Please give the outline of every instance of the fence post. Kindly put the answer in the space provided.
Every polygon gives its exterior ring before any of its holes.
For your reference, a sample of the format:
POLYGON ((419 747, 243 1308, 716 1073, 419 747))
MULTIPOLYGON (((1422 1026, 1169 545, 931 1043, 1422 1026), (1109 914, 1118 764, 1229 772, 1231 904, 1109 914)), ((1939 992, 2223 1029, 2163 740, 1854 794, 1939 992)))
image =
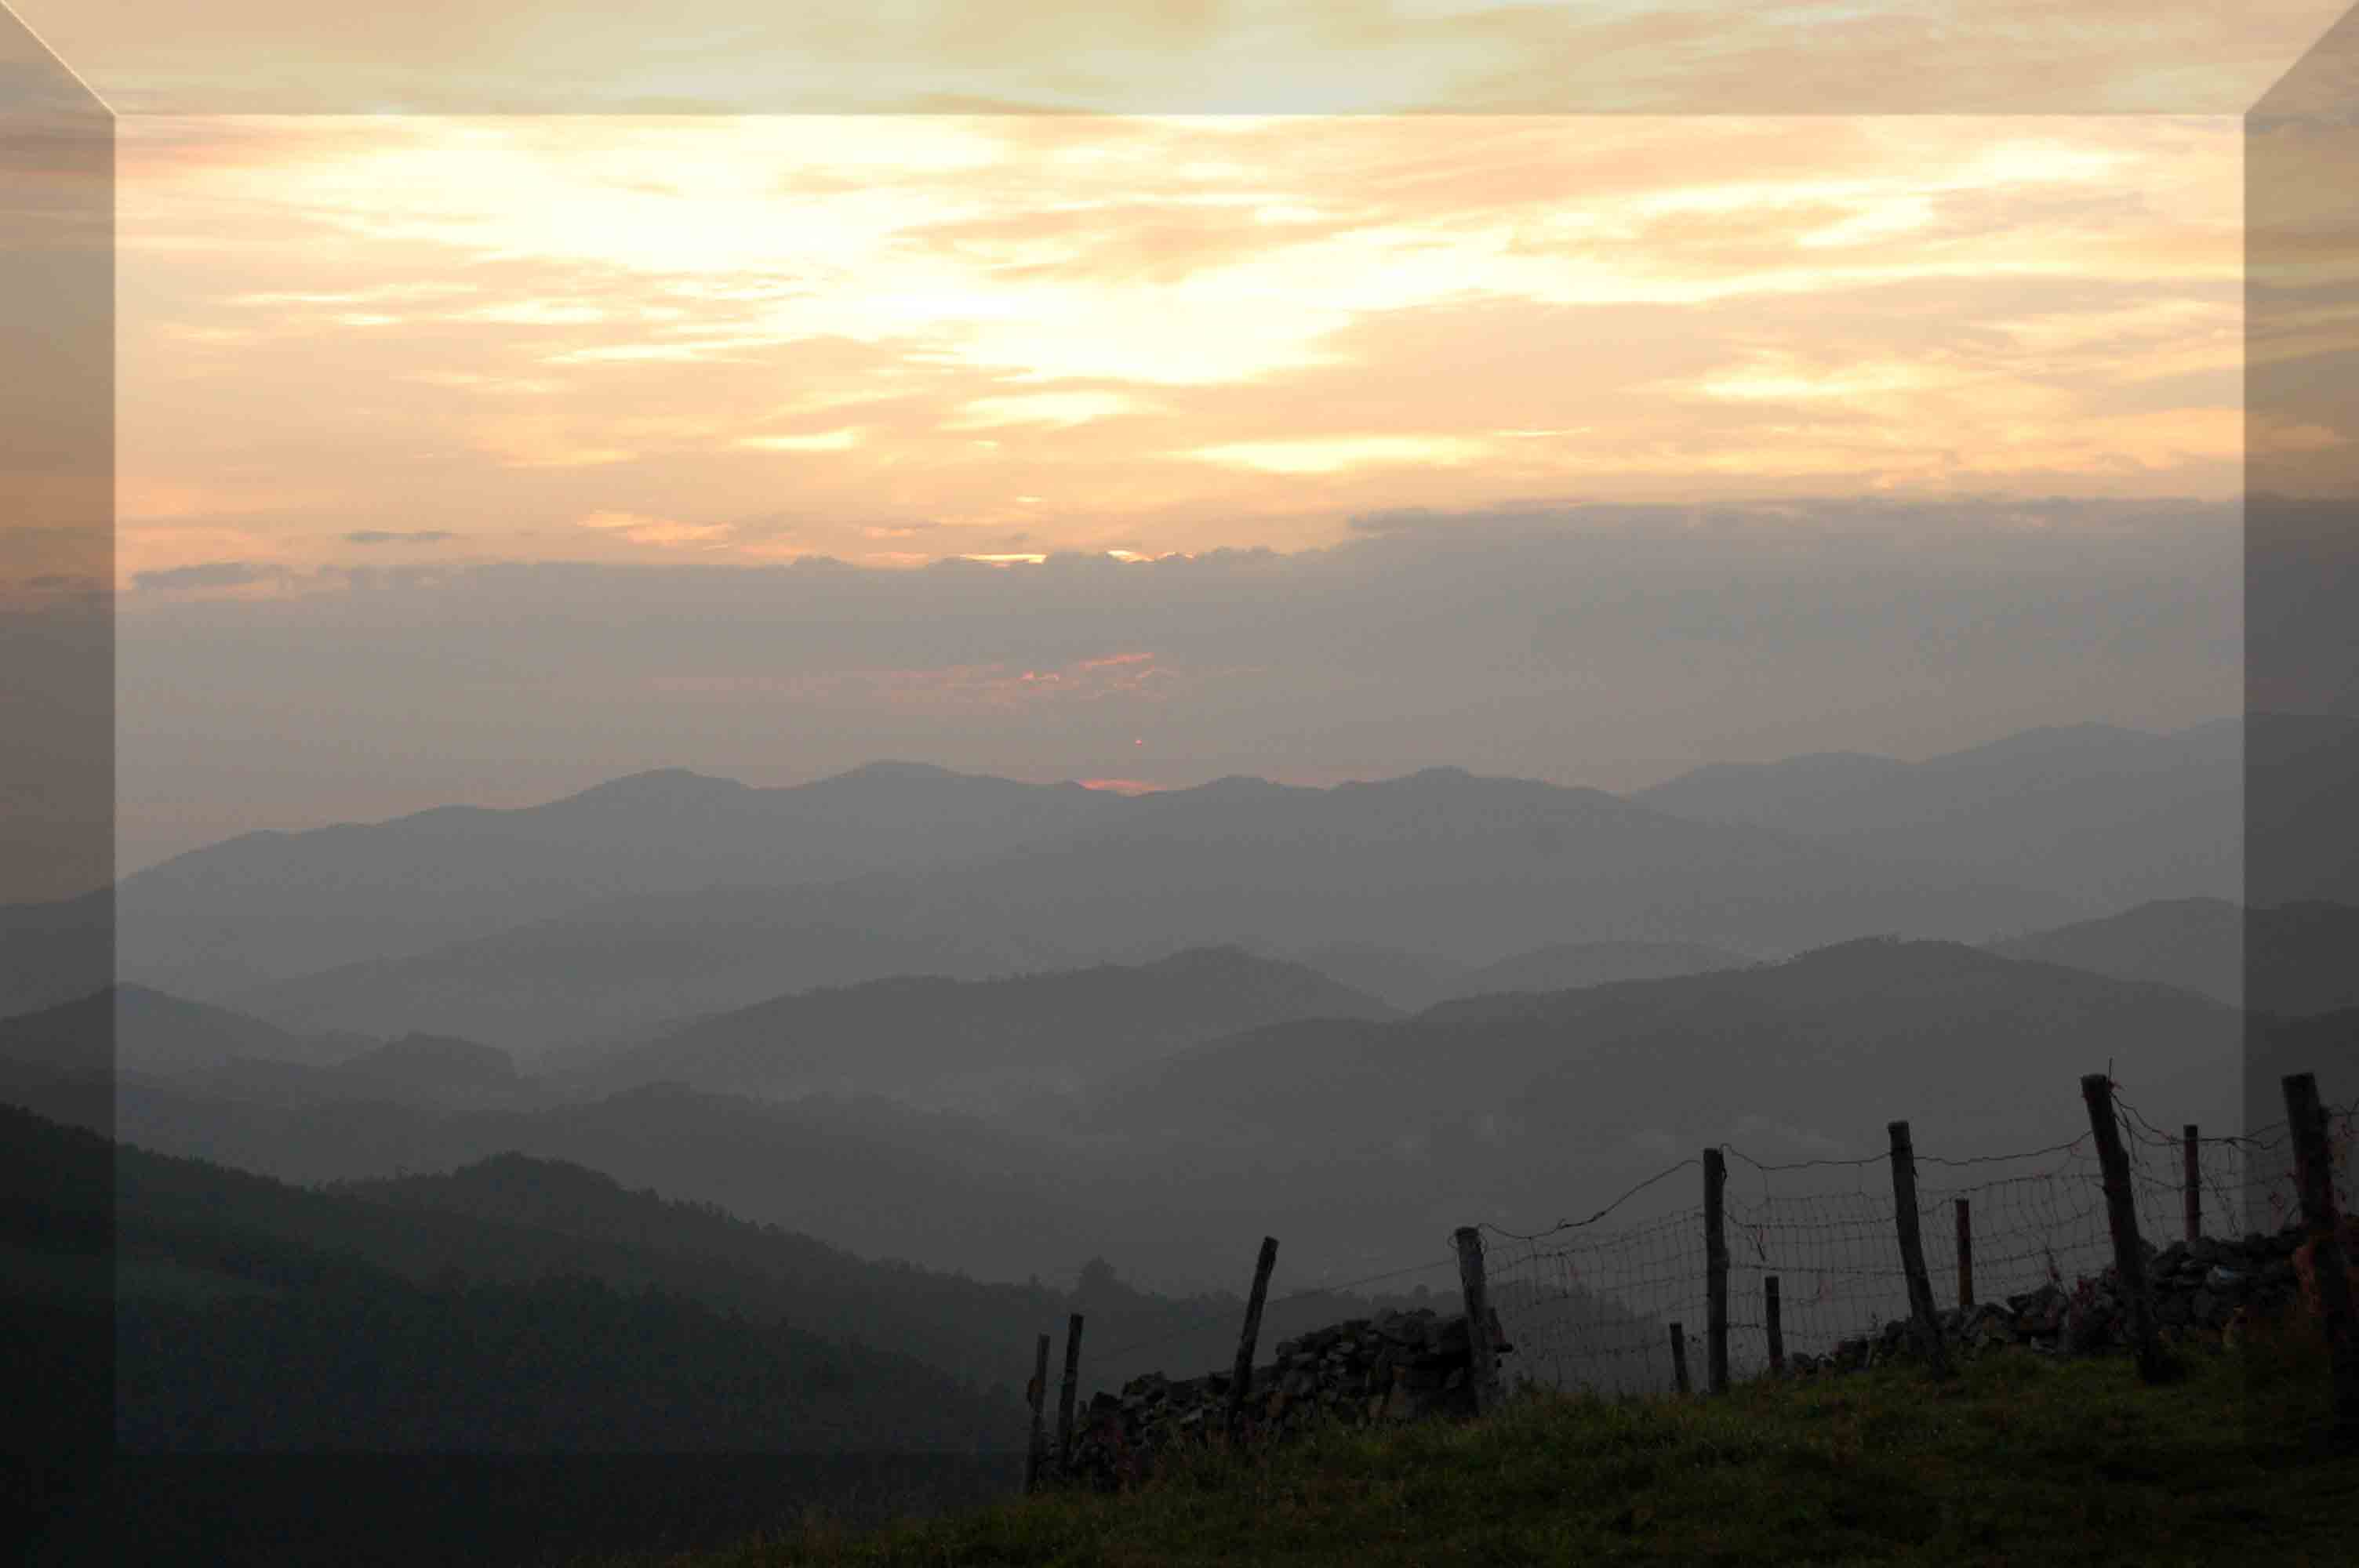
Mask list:
POLYGON ((2345 1440, 2359 1435, 2359 1334, 2354 1334, 2354 1307, 2336 1211, 2327 1125, 2311 1073, 2287 1075, 2281 1084, 2294 1142, 2302 1220, 2312 1249, 2312 1272, 2331 1350, 2335 1430, 2345 1440))
POLYGON ((1936 1379, 1951 1375, 1923 1256, 1913 1156, 1908 1123, 1904 1119, 1888 1123, 1897 1235, 1911 1312, 1920 1352, 1936 1379))
POLYGON ((1046 1445, 1044 1421, 1048 1369, 1051 1336, 1043 1332, 1037 1337, 1035 1374, 1027 1386, 1027 1396, 1030 1410, 1030 1426, 1024 1491, 1028 1495, 1037 1490, 1042 1472, 1046 1445))
POLYGON ((2107 1073, 2085 1075, 2081 1082, 2100 1157, 2118 1282, 2141 1380, 2151 1384, 2162 1380, 2169 1372, 2158 1338, 2152 1302, 2149 1294, 2126 1154, 2122 1142, 2107 1073))
POLYGON ((1070 1315, 1058 1414, 1057 1441, 1057 1464, 1060 1476, 1070 1476, 1071 1471, 1073 1432, 1078 1386, 1079 1356, 1084 1321, 1083 1314, 1076 1313, 1070 1315))
POLYGON ((1687 1357, 1687 1345, 1681 1323, 1674 1322, 1668 1325, 1677 1390, 1682 1397, 1690 1393, 1690 1386, 1687 1357))
POLYGON ((1455 1230, 1454 1240, 1458 1255, 1470 1349, 1470 1387, 1477 1416, 1491 1414, 1498 1407, 1496 1357, 1492 1333, 1492 1314, 1488 1302, 1484 1261, 1479 1227, 1466 1227, 1455 1230))
POLYGON ((1785 1363, 1779 1281, 1777 1276, 1769 1275, 1764 1277, 1765 1314, 1769 1367, 1772 1375, 1782 1374, 1785 1363))
POLYGON ((1963 1196, 1954 1199, 1959 1300, 1961 1309, 1971 1309, 1975 1303, 1973 1270, 1972 1234, 1969 1200, 1963 1196))
POLYGON ((1249 1392, 1259 1331, 1269 1278, 1274 1268, 1278 1244, 1275 1238, 1265 1237, 1261 1244, 1228 1394, 1226 1420, 1228 1429, 1233 1435, 1240 1429, 1245 1403, 1249 1392))
POLYGON ((1703 1150, 1704 1215, 1707 1273, 1707 1390, 1712 1396, 1724 1393, 1728 1379, 1728 1321, 1727 1281, 1729 1260, 1726 1240, 1723 1200, 1725 1179, 1724 1155, 1719 1147, 1703 1150))
POLYGON ((2201 1238, 2201 1205, 2198 1124, 2185 1124, 2183 1130, 2184 1205, 2184 1238, 2190 1246, 2201 1238))

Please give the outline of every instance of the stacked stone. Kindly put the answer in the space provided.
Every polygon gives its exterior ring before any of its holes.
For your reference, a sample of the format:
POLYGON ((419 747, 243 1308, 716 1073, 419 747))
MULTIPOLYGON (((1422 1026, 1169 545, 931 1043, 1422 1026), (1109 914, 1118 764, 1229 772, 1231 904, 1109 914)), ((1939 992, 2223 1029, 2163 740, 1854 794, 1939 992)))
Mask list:
MULTIPOLYGON (((2238 1240, 2202 1238, 2158 1249, 2147 1243, 2147 1271, 2159 1336, 2165 1343, 2217 1341, 2240 1307, 2251 1317, 2268 1317, 2294 1306, 2299 1294, 2293 1257, 2304 1236, 2297 1226, 2272 1235, 2254 1232, 2238 1240)), ((1951 1309, 1940 1315, 1946 1344, 1971 1353, 2013 1345, 2049 1354, 2083 1355, 2127 1346, 2127 1326, 2116 1271, 2109 1265, 2100 1275, 2069 1288, 2052 1282, 1997 1303, 1951 1309)), ((1788 1367, 1799 1375, 1854 1371, 1914 1354, 1908 1322, 1895 1320, 1874 1335, 1843 1341, 1826 1356, 1794 1355, 1788 1367)))
MULTIPOLYGON (((1249 1442, 1283 1438, 1321 1422, 1414 1421, 1438 1415, 1472 1415, 1473 1409, 1469 1336, 1463 1314, 1446 1318, 1424 1309, 1347 1321, 1277 1344, 1273 1362, 1255 1368, 1243 1410, 1243 1438, 1249 1442)), ((1177 1444, 1224 1430, 1231 1378, 1219 1373, 1179 1381, 1151 1373, 1134 1379, 1118 1392, 1095 1394, 1080 1421, 1066 1475, 1082 1485, 1114 1486, 1143 1479, 1158 1455, 1177 1444)), ((1495 1349, 1506 1350, 1493 1316, 1495 1349)))

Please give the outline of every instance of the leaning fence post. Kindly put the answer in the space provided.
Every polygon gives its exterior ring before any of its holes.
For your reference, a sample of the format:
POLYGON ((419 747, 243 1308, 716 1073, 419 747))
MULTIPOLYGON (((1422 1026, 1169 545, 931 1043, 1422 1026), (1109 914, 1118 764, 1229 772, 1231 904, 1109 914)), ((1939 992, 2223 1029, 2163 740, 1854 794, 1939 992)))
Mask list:
POLYGON ((1728 1379, 1728 1319, 1727 1283, 1729 1259, 1725 1233, 1723 1195, 1725 1181, 1724 1155, 1720 1148, 1712 1147, 1703 1150, 1707 1327, 1707 1390, 1711 1395, 1724 1393, 1728 1379))
POLYGON ((1035 1371, 1026 1391, 1030 1410, 1030 1426, 1024 1490, 1027 1495, 1037 1490, 1042 1472, 1046 1447, 1044 1419, 1050 1335, 1043 1332, 1037 1337, 1035 1371))
POLYGON ((1674 1322, 1668 1326, 1676 1385, 1679 1394, 1685 1396, 1690 1392, 1686 1340, 1681 1324, 1674 1322))
POLYGON ((2149 1294, 2126 1154, 2122 1142, 2107 1073, 2084 1075, 2082 1087, 2100 1158, 2118 1283, 2141 1380, 2150 1383, 2160 1381, 2169 1371, 2158 1337, 2152 1301, 2149 1294))
POLYGON ((1496 1357, 1492 1333, 1493 1315, 1487 1299, 1487 1281, 1479 1227, 1464 1227, 1454 1233, 1468 1331, 1470 1356, 1470 1387, 1477 1416, 1491 1414, 1498 1406, 1496 1357))
POLYGON ((1913 1155, 1908 1124, 1905 1119, 1888 1123, 1897 1235, 1913 1321, 1920 1352, 1936 1378, 1946 1378, 1950 1371, 1923 1255, 1913 1155))
POLYGON ((1071 1475, 1073 1459, 1072 1450, 1080 1348, 1083 1328, 1083 1314, 1076 1313, 1070 1315, 1058 1414, 1057 1443, 1057 1463, 1059 1474, 1071 1475))
POLYGON ((2184 1238, 2190 1246, 2201 1238, 2201 1203, 2198 1124, 2185 1124, 2183 1130, 2184 1238))
POLYGON ((1963 1196, 1954 1199, 1959 1301, 1962 1309, 1971 1309, 1975 1302, 1973 1271, 1972 1235, 1969 1200, 1963 1196))
POLYGON ((1765 1314, 1769 1368, 1773 1375, 1783 1374, 1785 1362, 1782 1329, 1779 1279, 1775 1274, 1764 1277, 1765 1314))
POLYGON ((2281 1083, 2294 1143, 2303 1224, 2311 1248, 2311 1271, 2330 1346, 2336 1431, 2346 1438, 2359 1433, 2359 1334, 2354 1334, 2354 1308, 2336 1212, 2327 1125, 2311 1073, 2285 1076, 2281 1083))
POLYGON ((1228 1394, 1226 1420, 1229 1432, 1234 1435, 1241 1427, 1245 1403, 1250 1390, 1254 1362, 1268 1281, 1274 1268, 1278 1244, 1275 1238, 1265 1237, 1261 1244, 1228 1394))

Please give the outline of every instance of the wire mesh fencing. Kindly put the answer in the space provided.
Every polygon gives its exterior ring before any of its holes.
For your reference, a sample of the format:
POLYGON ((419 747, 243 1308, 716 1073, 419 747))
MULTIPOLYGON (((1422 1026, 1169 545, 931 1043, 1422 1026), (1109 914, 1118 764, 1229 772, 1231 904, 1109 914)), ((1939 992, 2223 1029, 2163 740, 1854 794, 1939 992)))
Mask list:
MULTIPOLYGON (((1678 1379, 1672 1325, 1686 1340, 1690 1385, 1702 1387, 1708 1305, 1706 1212, 1701 1203, 1667 1216, 1615 1227, 1614 1209, 1529 1237, 1485 1227, 1491 1295, 1513 1350, 1511 1377, 1540 1386, 1620 1395, 1669 1391, 1678 1379)), ((1729 1377, 1742 1380, 1770 1369, 1772 1334, 1768 1281, 1777 1280, 1776 1326, 1783 1355, 1821 1357, 1911 1314, 1898 1234, 1891 1155, 1768 1165, 1730 1148, 1723 1198, 1729 1377)), ((1997 1303, 2100 1276, 2115 1260, 2101 1160, 2093 1132, 2068 1142, 2018 1153, 1951 1159, 1919 1151, 1913 1155, 1921 1255, 1936 1309, 1997 1303)), ((2298 1216, 2291 1130, 2283 1124, 2233 1138, 2160 1129, 2116 1098, 2140 1240, 2158 1249, 2194 1234, 2222 1239, 2279 1231, 2298 1216)), ((2359 1106, 2327 1111, 2338 1211, 2352 1209, 2352 1149, 2359 1140, 2359 1106)), ((1669 1166, 1655 1182, 1689 1171, 1701 1191, 1701 1161, 1669 1166)))

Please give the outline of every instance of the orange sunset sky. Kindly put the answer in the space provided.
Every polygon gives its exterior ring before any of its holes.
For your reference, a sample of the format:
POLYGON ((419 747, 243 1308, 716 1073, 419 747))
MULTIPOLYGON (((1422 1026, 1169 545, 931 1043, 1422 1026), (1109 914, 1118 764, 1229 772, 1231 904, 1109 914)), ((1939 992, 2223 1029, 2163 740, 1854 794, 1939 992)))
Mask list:
POLYGON ((2234 709, 2241 692, 2241 502, 2253 453, 2348 454, 2333 419, 2246 417, 2247 113, 2346 8, 2319 0, 2127 7, 2104 0, 1497 5, 1457 0, 1086 5, 443 4, 356 14, 286 0, 220 0, 199 27, 158 0, 24 0, 23 17, 116 111, 118 820, 129 866, 245 828, 373 817, 454 800, 523 805, 640 767, 687 766, 779 784, 891 755, 1016 776, 1190 783, 1234 771, 1318 783, 1447 763, 1625 789, 1698 763, 1842 748, 1921 757, 2040 723, 2187 724, 2234 709))
POLYGON ((1332 544, 1356 513, 1542 500, 1688 500, 1871 493, 2232 497, 2241 482, 2241 126, 2235 118, 1084 117, 981 115, 704 118, 125 118, 120 126, 120 575, 125 586, 225 561, 303 574, 357 559, 773 562, 817 554, 874 566, 1078 550, 1139 555, 1332 544))

